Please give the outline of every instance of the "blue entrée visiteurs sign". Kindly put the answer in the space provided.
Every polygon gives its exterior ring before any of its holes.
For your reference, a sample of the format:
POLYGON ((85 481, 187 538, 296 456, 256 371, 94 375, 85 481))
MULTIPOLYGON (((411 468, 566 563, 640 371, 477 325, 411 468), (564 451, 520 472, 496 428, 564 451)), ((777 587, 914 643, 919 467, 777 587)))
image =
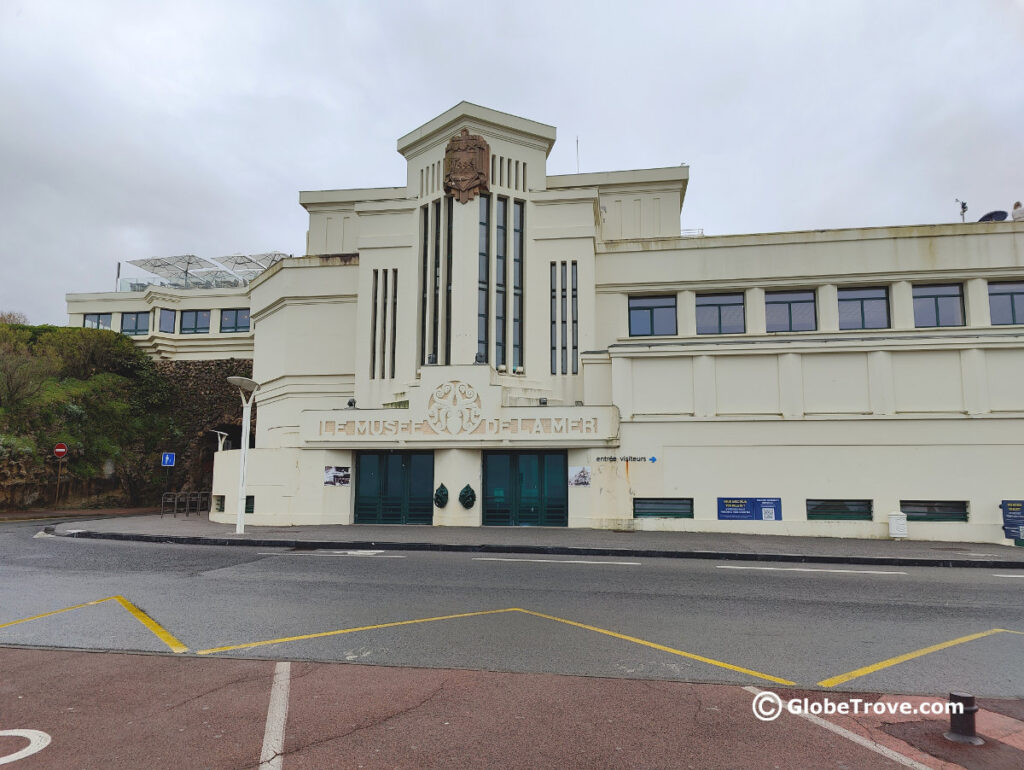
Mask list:
POLYGON ((718 520, 739 520, 772 521, 781 519, 781 498, 719 498, 718 499, 718 520))
POLYGON ((1004 534, 1006 538, 1015 539, 1024 539, 1024 501, 1020 500, 1003 500, 999 506, 1002 510, 1004 534))

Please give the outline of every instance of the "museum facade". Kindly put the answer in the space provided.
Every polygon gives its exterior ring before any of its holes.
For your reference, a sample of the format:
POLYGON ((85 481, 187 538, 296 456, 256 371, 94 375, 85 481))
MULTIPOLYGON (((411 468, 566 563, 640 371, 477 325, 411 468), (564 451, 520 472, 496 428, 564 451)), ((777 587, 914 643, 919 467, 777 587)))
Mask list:
MULTIPOLYGON (((463 102, 397 141, 409 173, 399 187, 303 192, 299 201, 309 214, 306 256, 278 261, 241 287, 221 289, 146 288, 133 292, 68 295, 70 323, 127 329, 152 355, 168 357, 252 357, 259 420, 247 463, 247 522, 254 524, 341 524, 528 525, 863 537, 888 537, 888 514, 906 513, 911 539, 1013 543, 1003 528, 1004 504, 1024 499, 1024 222, 995 222, 717 236, 681 232, 679 219, 689 179, 687 166, 549 177, 545 162, 556 138, 553 127, 463 102), (194 313, 205 311, 207 330, 196 333, 194 313)), ((238 450, 216 454, 212 519, 233 522, 238 503, 238 450)))

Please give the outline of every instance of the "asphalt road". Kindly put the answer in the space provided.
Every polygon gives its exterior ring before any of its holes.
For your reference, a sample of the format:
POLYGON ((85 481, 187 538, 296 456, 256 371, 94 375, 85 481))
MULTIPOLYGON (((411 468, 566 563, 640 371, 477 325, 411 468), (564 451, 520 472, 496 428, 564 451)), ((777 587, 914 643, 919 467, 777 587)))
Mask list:
POLYGON ((784 681, 803 688, 930 694, 960 690, 993 697, 1024 697, 1024 675, 1019 664, 1024 645, 1024 578, 980 569, 811 567, 670 560, 551 557, 547 562, 526 557, 420 552, 342 553, 85 541, 39 536, 42 522, 0 524, 0 644, 169 653, 185 647, 184 655, 351 662, 398 666, 712 682, 777 687, 784 681))

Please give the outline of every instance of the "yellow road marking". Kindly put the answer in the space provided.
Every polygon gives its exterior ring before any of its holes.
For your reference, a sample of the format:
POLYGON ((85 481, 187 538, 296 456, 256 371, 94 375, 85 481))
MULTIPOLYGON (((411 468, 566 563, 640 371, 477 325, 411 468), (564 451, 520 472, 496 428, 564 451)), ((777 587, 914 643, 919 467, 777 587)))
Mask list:
POLYGON ((188 651, 188 647, 150 617, 123 596, 117 595, 109 598, 118 603, 132 615, 175 653, 180 653, 188 651))
POLYGON ((702 656, 605 629, 529 610, 521 609, 520 612, 581 628, 672 654, 684 657, 722 668, 756 677, 768 681, 784 685, 794 685, 794 682, 769 675, 702 656))
POLYGON ((517 608, 508 608, 495 610, 479 611, 385 623, 288 637, 235 645, 229 645, 197 651, 198 656, 233 650, 245 649, 274 644, 318 638, 400 626, 469 617, 511 612, 522 611, 517 608))
POLYGON ((880 670, 938 651, 996 634, 1001 633, 1023 633, 1004 629, 997 628, 961 637, 888 659, 833 677, 820 681, 817 686, 826 687, 832 687, 880 670))
POLYGON ((96 605, 110 600, 114 597, 106 597, 106 598, 85 603, 71 606, 56 610, 21 619, 0 624, 0 629, 39 619, 70 611, 73 610, 96 605))

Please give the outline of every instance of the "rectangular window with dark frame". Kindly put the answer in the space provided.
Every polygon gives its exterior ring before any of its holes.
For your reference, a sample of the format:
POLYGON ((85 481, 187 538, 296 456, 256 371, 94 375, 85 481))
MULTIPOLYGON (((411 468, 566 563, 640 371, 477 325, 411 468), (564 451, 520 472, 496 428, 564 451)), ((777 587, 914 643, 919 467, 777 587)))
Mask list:
POLYGON ((389 325, 388 321, 389 309, 389 270, 385 269, 380 271, 381 275, 381 291, 380 296, 381 318, 380 343, 380 377, 383 379, 387 377, 387 342, 389 325))
POLYGON ((858 520, 872 521, 873 500, 809 499, 806 502, 806 512, 808 520, 858 520))
POLYGON ((961 284, 944 284, 942 285, 916 285, 912 286, 915 328, 922 328, 963 326, 965 322, 963 291, 961 284))
POLYGON ((655 517, 662 518, 694 518, 693 498, 633 498, 633 518, 655 517))
POLYGON ((479 207, 478 242, 478 345, 476 357, 478 362, 485 363, 489 361, 489 273, 490 251, 490 195, 481 195, 479 207))
POLYGON ((396 354, 397 314, 397 296, 398 280, 397 275, 398 271, 396 267, 392 272, 391 315, 391 324, 389 344, 390 344, 390 377, 395 378, 396 354))
POLYGON ((434 248, 433 263, 433 277, 434 283, 433 302, 432 337, 432 351, 438 364, 442 362, 437 358, 439 351, 439 323, 441 312, 440 296, 441 288, 441 200, 436 200, 433 207, 434 248))
POLYGON ((724 294, 696 295, 696 322, 697 334, 741 334, 745 332, 744 293, 728 293, 724 294))
POLYGON ((148 311, 142 312, 122 313, 121 320, 121 333, 127 335, 141 335, 148 334, 150 313, 148 311))
POLYGON ((515 201, 513 207, 513 262, 512 331, 512 365, 515 370, 524 366, 524 345, 525 347, 523 306, 524 300, 524 219, 525 205, 523 201, 515 201))
POLYGON ((991 321, 992 325, 1011 325, 1024 324, 1024 282, 1000 282, 988 284, 991 321))
POLYGON ((427 361, 427 319, 429 291, 428 278, 429 246, 429 206, 425 205, 421 207, 421 287, 420 340, 420 362, 423 366, 427 361))
POLYGON ((248 332, 250 329, 250 310, 246 308, 240 309, 227 309, 221 311, 220 331, 223 333, 229 333, 248 332))
POLYGON ((676 295, 671 296, 629 297, 628 301, 629 323, 629 336, 673 336, 677 334, 676 295))
POLYGON ((579 370, 578 355, 578 275, 577 262, 572 260, 571 267, 571 278, 572 282, 571 287, 572 294, 571 301, 572 325, 572 373, 577 375, 579 370))
POLYGON ((561 262, 561 289, 560 293, 561 303, 561 373, 565 375, 568 371, 568 336, 567 329, 568 325, 567 318, 568 313, 567 300, 567 266, 565 262, 561 262))
POLYGON ((816 330, 816 313, 815 292, 810 290, 800 291, 774 291, 765 293, 766 325, 766 332, 795 332, 816 330))
POLYGON ((210 327, 211 310, 183 310, 181 313, 181 334, 202 334, 209 333, 210 327))
POLYGON ((83 325, 84 328, 110 330, 112 315, 111 313, 103 313, 101 314, 84 314, 83 325))
MULTIPOLYGON (((452 224, 453 214, 453 197, 449 196, 446 200, 445 228, 446 232, 446 262, 445 281, 446 287, 445 310, 445 361, 447 365, 452 365, 451 350, 452 337, 451 330, 452 306, 452 294, 453 238, 452 224)), ((394 376, 394 362, 392 362, 392 376, 394 376)), ((394 347, 391 354, 394 360, 394 347)), ((395 289, 397 290, 397 271, 395 289)))
POLYGON ((908 521, 932 522, 968 522, 968 501, 934 501, 912 500, 900 500, 900 511, 907 515, 908 521))
POLYGON ((890 327, 890 317, 888 291, 887 287, 868 287, 852 288, 838 287, 838 296, 839 330, 853 330, 886 329, 890 327))
POLYGON ((167 333, 171 334, 175 333, 176 321, 176 311, 169 309, 160 309, 159 322, 159 331, 163 333, 167 333))
POLYGON ((557 300, 557 267, 555 262, 550 262, 550 374, 557 374, 558 347, 557 342, 557 321, 558 317, 557 300))
POLYGON ((371 380, 376 378, 377 324, 379 300, 379 270, 372 270, 371 311, 371 328, 369 374, 371 380))
POLYGON ((507 263, 506 257, 507 239, 507 220, 508 198, 498 197, 496 201, 495 244, 495 366, 506 366, 506 285, 507 263))

